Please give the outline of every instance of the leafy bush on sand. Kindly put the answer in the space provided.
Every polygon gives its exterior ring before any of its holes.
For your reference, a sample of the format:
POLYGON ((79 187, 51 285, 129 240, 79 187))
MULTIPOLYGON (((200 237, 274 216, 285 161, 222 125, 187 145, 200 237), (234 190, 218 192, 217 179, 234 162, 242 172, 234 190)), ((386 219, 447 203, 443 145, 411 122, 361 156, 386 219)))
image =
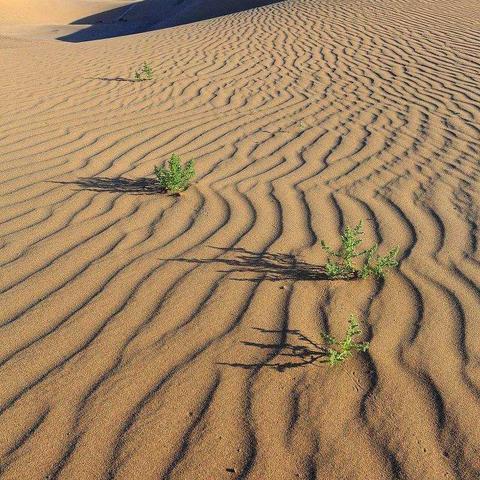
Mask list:
POLYGON ((346 227, 341 236, 341 248, 337 251, 334 250, 322 240, 321 243, 323 249, 330 255, 325 266, 325 272, 328 277, 332 279, 365 278, 372 276, 377 279, 384 278, 387 269, 396 267, 399 263, 396 259, 399 251, 398 247, 391 249, 385 256, 377 255, 378 243, 369 248, 364 250, 358 249, 362 242, 363 228, 363 222, 361 221, 354 227, 346 227), (355 259, 362 257, 363 262, 357 267, 355 259))
POLYGON ((369 348, 369 342, 355 342, 353 337, 360 335, 362 333, 359 327, 357 316, 351 314, 348 322, 349 324, 346 334, 343 340, 339 341, 335 337, 325 334, 322 335, 328 345, 327 352, 328 363, 332 366, 338 365, 348 358, 352 356, 354 352, 366 352, 369 348))
POLYGON ((190 180, 195 176, 194 164, 192 160, 189 161, 183 165, 181 164, 180 157, 173 153, 168 163, 168 168, 161 166, 154 166, 154 173, 156 176, 160 185, 165 191, 173 193, 180 193, 187 189, 190 184, 190 180))
POLYGON ((151 66, 146 62, 144 62, 142 66, 138 69, 135 71, 134 76, 135 81, 139 81, 152 80, 153 78, 153 70, 151 66))

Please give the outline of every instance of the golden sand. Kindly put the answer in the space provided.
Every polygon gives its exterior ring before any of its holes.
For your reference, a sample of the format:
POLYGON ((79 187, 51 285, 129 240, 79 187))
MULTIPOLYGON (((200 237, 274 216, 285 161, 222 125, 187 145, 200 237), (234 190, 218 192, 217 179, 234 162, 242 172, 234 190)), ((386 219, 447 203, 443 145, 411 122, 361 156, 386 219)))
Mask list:
MULTIPOLYGON (((0 36, 0 473, 1 480, 48 479, 296 480, 478 479, 480 474, 480 297, 479 293, 480 13, 477 0, 292 0, 192 24, 92 42, 78 43, 0 36), (399 244, 401 265, 384 280, 326 281, 314 272, 327 260, 319 240, 338 246, 338 232, 364 218, 367 241, 379 241, 382 252, 399 244), (371 350, 333 368, 304 354, 327 331, 341 337, 349 314, 356 313, 371 350), (162 164, 174 152, 196 161, 196 183, 179 198, 148 190, 154 165, 162 164), (133 71, 145 61, 152 63, 155 80, 130 83, 133 71)), ((27 10, 34 2, 0 0, 0 17, 4 23, 55 24, 98 13, 98 1, 46 18, 45 8, 27 10)))

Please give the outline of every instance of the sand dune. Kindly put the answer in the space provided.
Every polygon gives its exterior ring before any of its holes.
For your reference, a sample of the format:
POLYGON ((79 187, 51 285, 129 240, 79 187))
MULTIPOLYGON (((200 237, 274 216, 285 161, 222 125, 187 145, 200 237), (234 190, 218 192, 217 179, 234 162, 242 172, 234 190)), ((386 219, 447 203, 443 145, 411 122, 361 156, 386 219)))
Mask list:
POLYGON ((72 23, 83 17, 91 16, 115 9, 119 9, 135 5, 135 0, 72 0, 68 1, 58 0, 0 0, 0 24, 61 24, 72 23))
MULTIPOLYGON (((0 0, 0 35, 5 36, 23 37, 29 39, 39 39, 72 38, 73 41, 116 36, 119 30, 125 30, 125 23, 121 19, 132 10, 141 4, 141 0, 11 0, 0 0)), ((141 31, 138 24, 134 30, 141 31)), ((124 33, 133 33, 129 30, 124 33)))
POLYGON ((284 480, 478 479, 480 474, 480 339, 479 304, 480 13, 476 0, 292 0, 198 23, 129 36, 79 44, 1 37, 0 216, 0 479, 227 479, 284 480), (398 244, 402 264, 383 281, 325 281, 316 272, 326 260, 319 240, 338 245, 338 232, 361 219, 366 219, 366 237, 385 250, 398 244), (371 349, 336 368, 308 360, 312 343, 322 343, 321 332, 343 335, 349 313, 357 314, 371 349), (159 194, 148 188, 153 166, 163 162, 174 152, 196 161, 197 179, 182 197, 159 194), (126 82, 145 59, 154 66, 154 82, 126 82))
POLYGON ((41 39, 57 39, 70 42, 81 42, 141 33, 217 17, 274 3, 281 0, 224 0, 220 2, 215 0, 70 0, 66 2, 62 0, 0 0, 0 35, 31 38, 36 40, 41 39))

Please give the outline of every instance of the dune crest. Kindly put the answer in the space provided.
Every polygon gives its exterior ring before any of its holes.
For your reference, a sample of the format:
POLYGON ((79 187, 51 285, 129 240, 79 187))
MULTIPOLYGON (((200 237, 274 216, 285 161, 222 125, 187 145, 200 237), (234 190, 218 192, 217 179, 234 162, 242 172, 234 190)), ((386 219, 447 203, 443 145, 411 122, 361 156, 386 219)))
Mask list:
POLYGON ((38 479, 102 479, 248 480, 343 479, 475 480, 480 474, 479 264, 480 50, 478 1, 383 0, 291 0, 193 24, 112 39, 75 44, 0 37, 3 78, 0 87, 0 471, 1 480, 38 479), (327 260, 319 240, 338 246, 338 232, 364 218, 367 244, 378 241, 383 251, 399 245, 401 265, 383 281, 327 281, 318 269, 327 260), (342 337, 350 313, 358 314, 370 350, 333 369, 311 356, 324 331, 342 337), (195 161, 196 181, 180 198, 157 192, 151 173, 173 153, 195 161), (154 81, 131 82, 134 70, 147 60, 154 69, 154 81))

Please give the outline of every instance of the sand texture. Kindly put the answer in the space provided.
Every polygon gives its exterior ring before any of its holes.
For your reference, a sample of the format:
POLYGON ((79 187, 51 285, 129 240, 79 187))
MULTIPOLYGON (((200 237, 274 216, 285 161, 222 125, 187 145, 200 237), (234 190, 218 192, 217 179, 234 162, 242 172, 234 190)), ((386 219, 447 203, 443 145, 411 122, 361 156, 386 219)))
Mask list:
POLYGON ((0 480, 72 479, 269 480, 476 480, 480 479, 480 262, 479 245, 480 169, 480 11, 477 0, 291 0, 196 23, 80 44, 0 35, 0 480), (383 280, 333 281, 324 279, 321 238, 336 246, 342 228, 364 218, 367 242, 378 241, 382 252, 398 244, 400 266, 383 280), (323 331, 342 337, 350 312, 358 315, 369 350, 334 368, 320 355, 323 331), (182 196, 162 195, 153 181, 153 167, 166 161, 173 152, 196 161, 197 178, 182 196), (155 77, 151 82, 131 82, 132 73, 145 59, 153 65, 155 77))

